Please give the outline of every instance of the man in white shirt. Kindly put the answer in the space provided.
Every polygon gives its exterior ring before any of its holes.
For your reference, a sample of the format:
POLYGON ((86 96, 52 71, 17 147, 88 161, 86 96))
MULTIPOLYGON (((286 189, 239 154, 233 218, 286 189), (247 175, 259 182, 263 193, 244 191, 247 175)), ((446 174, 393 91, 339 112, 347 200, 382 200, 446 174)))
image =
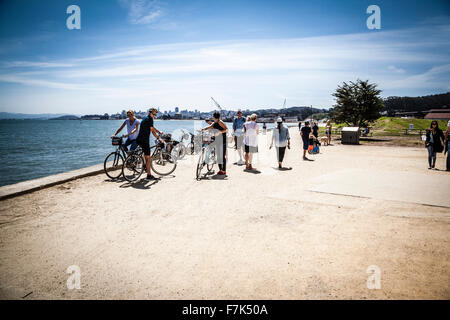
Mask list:
POLYGON ((243 147, 244 131, 243 126, 245 122, 246 122, 244 117, 242 115, 242 111, 238 109, 237 113, 237 117, 233 120, 233 131, 235 143, 235 147, 237 151, 239 156, 239 160, 236 164, 241 165, 245 163, 242 159, 242 151, 243 147))

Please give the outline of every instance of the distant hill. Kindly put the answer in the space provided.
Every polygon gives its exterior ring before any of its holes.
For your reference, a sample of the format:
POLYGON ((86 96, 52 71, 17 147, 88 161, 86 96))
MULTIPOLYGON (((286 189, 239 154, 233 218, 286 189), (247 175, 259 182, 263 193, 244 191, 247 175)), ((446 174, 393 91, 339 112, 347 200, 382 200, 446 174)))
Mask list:
POLYGON ((387 111, 388 115, 393 115, 397 112, 417 112, 421 111, 424 112, 433 109, 450 108, 450 92, 441 94, 431 95, 416 97, 400 97, 394 96, 388 97, 383 100, 386 108, 385 111, 387 111))
POLYGON ((0 112, 0 119, 16 119, 20 120, 25 119, 32 119, 47 120, 52 118, 59 117, 67 115, 68 114, 28 114, 18 113, 0 112))
POLYGON ((327 113, 329 111, 325 109, 310 108, 312 107, 304 106, 293 106, 293 107, 278 109, 271 108, 269 109, 260 109, 253 112, 259 115, 257 116, 264 116, 270 114, 283 114, 287 117, 291 117, 296 116, 303 120, 313 114, 323 113, 327 113))
POLYGON ((80 120, 81 118, 77 116, 73 115, 65 115, 63 116, 62 116, 54 118, 48 119, 51 120, 80 120))

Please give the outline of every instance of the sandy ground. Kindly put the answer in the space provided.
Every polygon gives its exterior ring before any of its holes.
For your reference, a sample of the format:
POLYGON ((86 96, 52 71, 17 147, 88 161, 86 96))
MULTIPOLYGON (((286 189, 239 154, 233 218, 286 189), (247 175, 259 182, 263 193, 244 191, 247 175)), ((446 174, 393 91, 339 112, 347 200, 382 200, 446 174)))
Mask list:
MULTIPOLYGON (((292 128, 292 149, 287 151, 285 165, 293 168, 289 171, 276 171, 275 151, 267 149, 267 136, 260 136, 260 151, 254 165, 260 170, 259 174, 243 172, 243 167, 230 164, 236 160, 234 151, 230 149, 227 181, 216 179, 195 180, 195 167, 197 156, 188 156, 180 162, 173 176, 165 178, 156 183, 144 181, 131 185, 123 181, 112 182, 104 175, 93 176, 0 202, 0 298, 53 299, 426 299, 450 299, 450 207, 449 198, 450 176, 448 172, 427 170, 426 149, 335 145, 322 148, 322 154, 313 156, 314 162, 302 162, 298 132, 292 128), (68 290, 66 269, 75 264, 81 269, 81 289, 68 290), (368 267, 375 265, 381 272, 381 289, 367 289, 368 267)), ((444 158, 440 155, 437 167, 444 168, 444 158)))

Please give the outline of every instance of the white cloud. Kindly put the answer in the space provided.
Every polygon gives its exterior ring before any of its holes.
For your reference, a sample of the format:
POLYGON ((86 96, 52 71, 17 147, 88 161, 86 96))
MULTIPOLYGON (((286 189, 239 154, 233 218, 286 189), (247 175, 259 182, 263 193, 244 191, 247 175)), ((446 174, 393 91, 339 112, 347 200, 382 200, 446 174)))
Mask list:
POLYGON ((149 24, 155 22, 163 13, 159 2, 155 0, 119 0, 119 3, 124 7, 128 9, 128 18, 131 24, 149 24))
POLYGON ((389 67, 388 65, 388 70, 390 70, 394 72, 394 73, 398 73, 401 74, 405 73, 405 70, 400 68, 398 68, 392 65, 390 65, 389 67))
POLYGON ((246 107, 278 106, 286 96, 290 105, 312 105, 320 107, 330 107, 334 102, 331 94, 340 82, 359 79, 368 79, 378 84, 381 89, 399 95, 414 89, 422 93, 448 90, 450 79, 450 64, 449 41, 444 34, 429 29, 420 28, 408 30, 315 37, 295 39, 275 39, 215 42, 182 43, 133 47, 88 57, 74 58, 62 61, 10 62, 11 65, 30 67, 30 72, 11 72, 11 68, 0 68, 0 81, 18 83, 28 86, 49 88, 61 91, 60 95, 67 95, 68 90, 74 92, 72 99, 78 100, 86 91, 92 99, 83 102, 90 111, 109 112, 130 105, 158 105, 163 109, 177 106, 192 106, 201 110, 210 109, 209 97, 214 96, 229 108, 246 107))

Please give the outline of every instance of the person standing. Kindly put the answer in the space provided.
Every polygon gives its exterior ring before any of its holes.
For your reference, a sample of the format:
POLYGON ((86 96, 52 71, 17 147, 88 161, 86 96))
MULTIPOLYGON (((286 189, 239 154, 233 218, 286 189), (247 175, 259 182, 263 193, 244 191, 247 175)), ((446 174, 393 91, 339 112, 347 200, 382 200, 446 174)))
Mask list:
POLYGON ((444 144, 445 149, 444 154, 444 155, 447 154, 446 165, 446 171, 450 171, 450 155, 449 151, 450 147, 450 119, 447 124, 447 129, 444 136, 445 137, 444 144))
POLYGON ((238 109, 237 113, 237 117, 233 120, 233 132, 235 144, 235 150, 237 150, 239 156, 239 160, 237 162, 238 165, 242 165, 245 163, 244 162, 242 158, 243 145, 244 135, 243 126, 245 122, 246 122, 244 117, 242 115, 242 111, 238 109))
POLYGON ((150 163, 151 165, 150 148, 150 133, 152 133, 159 142, 164 143, 163 139, 160 139, 158 135, 162 135, 164 133, 154 128, 154 119, 158 113, 158 109, 151 108, 148 112, 148 116, 142 120, 140 128, 139 133, 136 139, 137 144, 142 148, 146 162, 147 180, 154 180, 158 179, 151 175, 151 168, 150 163))
POLYGON ((244 130, 245 134, 244 138, 245 150, 245 156, 246 170, 252 170, 256 169, 252 167, 253 154, 258 152, 258 143, 259 125, 256 123, 257 115, 253 113, 250 117, 250 121, 247 121, 244 125, 244 130))
POLYGON ((306 153, 308 149, 309 145, 311 129, 309 121, 305 121, 305 126, 301 128, 300 135, 302 139, 303 143, 303 160, 307 161, 310 160, 306 157, 306 153))
POLYGON ((136 117, 135 119, 134 111, 128 109, 127 114, 127 118, 120 127, 111 138, 115 137, 125 126, 126 124, 127 130, 127 135, 123 136, 128 139, 122 145, 125 150, 128 151, 128 146, 131 145, 130 151, 134 151, 135 150, 137 146, 136 139, 138 135, 140 122, 136 117))
POLYGON ((287 146, 288 149, 290 149, 290 141, 289 130, 283 125, 283 121, 281 117, 280 116, 277 120, 277 126, 278 127, 273 130, 272 141, 270 146, 269 149, 271 149, 274 143, 277 150, 278 164, 278 169, 283 169, 282 164, 287 146))
POLYGON ((437 120, 432 120, 429 130, 428 128, 426 134, 426 139, 425 144, 428 151, 428 157, 429 169, 435 168, 436 158, 436 153, 443 152, 444 148, 441 142, 445 140, 444 135, 441 129, 439 129, 437 120))
POLYGON ((266 135, 267 129, 266 122, 263 122, 263 135, 266 135))
POLYGON ((214 143, 216 150, 217 160, 219 168, 218 175, 226 175, 226 156, 227 146, 226 148, 227 140, 227 133, 228 129, 226 125, 220 118, 220 112, 215 112, 213 115, 213 124, 201 130, 206 130, 215 129, 215 138, 214 143))
POLYGON ((332 144, 331 143, 331 141, 332 127, 331 122, 332 121, 328 120, 326 126, 326 134, 328 141, 328 145, 332 144))
POLYGON ((312 128, 312 132, 315 138, 318 139, 318 133, 319 129, 317 121, 314 121, 312 128))

